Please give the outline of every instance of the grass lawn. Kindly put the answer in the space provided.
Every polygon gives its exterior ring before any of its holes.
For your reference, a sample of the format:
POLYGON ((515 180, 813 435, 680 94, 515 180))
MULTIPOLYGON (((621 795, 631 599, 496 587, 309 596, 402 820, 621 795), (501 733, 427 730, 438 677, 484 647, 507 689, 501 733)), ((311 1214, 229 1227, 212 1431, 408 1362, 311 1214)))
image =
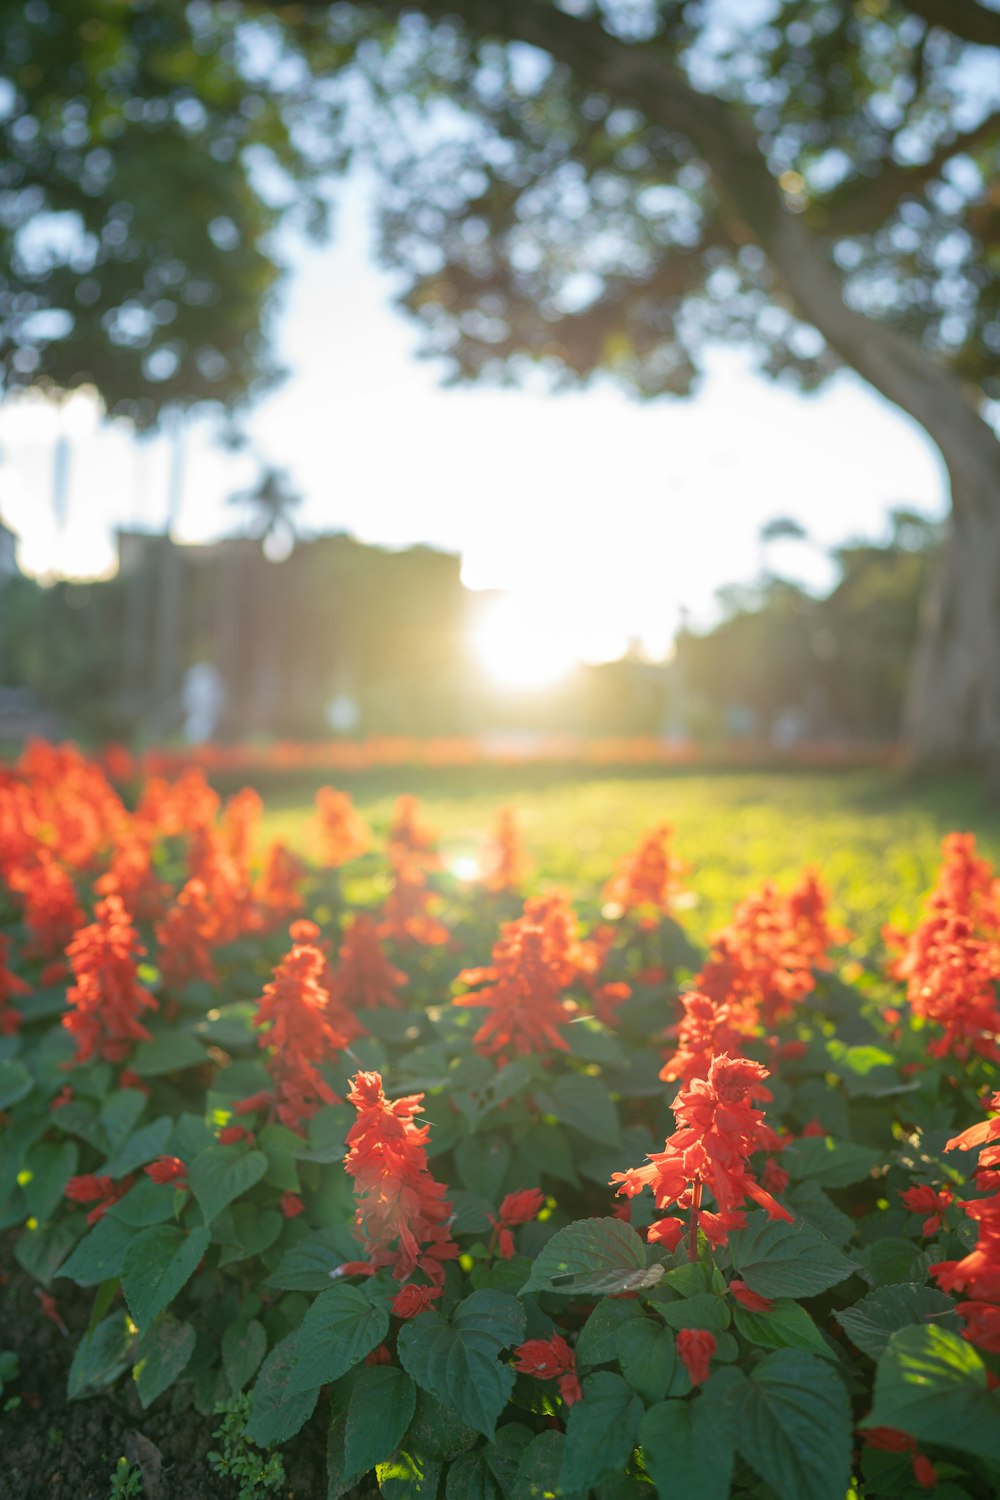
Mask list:
MULTIPOLYGON (((733 903, 767 878, 786 884, 808 863, 819 867, 831 891, 836 915, 856 933, 855 952, 871 954, 879 950, 879 928, 886 921, 910 924, 935 873, 941 839, 950 830, 975 831, 984 854, 1000 863, 1000 818, 972 779, 955 778, 919 784, 883 771, 817 772, 693 772, 604 774, 521 768, 440 770, 402 768, 341 779, 380 837, 385 832, 399 791, 419 795, 429 821, 439 830, 446 859, 474 856, 500 805, 519 809, 526 843, 536 863, 534 883, 566 882, 587 915, 587 903, 643 830, 663 820, 674 826, 676 850, 692 867, 687 882, 698 903, 679 917, 697 939, 725 922, 733 903)), ((312 797, 319 780, 261 784, 266 806, 265 833, 305 849, 312 797)))

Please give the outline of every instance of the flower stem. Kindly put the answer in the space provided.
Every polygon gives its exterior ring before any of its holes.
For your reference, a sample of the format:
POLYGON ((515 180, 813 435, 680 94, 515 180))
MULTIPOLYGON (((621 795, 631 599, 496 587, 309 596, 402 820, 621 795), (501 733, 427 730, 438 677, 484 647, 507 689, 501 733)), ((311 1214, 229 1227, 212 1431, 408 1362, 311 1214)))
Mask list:
POLYGON ((687 1252, 687 1260, 694 1263, 698 1257, 697 1231, 698 1227, 698 1212, 700 1207, 702 1191, 702 1185, 700 1181, 694 1184, 692 1204, 690 1212, 687 1252))

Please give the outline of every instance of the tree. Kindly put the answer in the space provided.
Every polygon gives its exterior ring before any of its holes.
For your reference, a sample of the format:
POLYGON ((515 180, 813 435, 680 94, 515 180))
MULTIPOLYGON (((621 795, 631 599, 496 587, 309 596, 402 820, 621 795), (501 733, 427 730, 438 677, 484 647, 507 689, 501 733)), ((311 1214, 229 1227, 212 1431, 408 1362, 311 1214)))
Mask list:
POLYGON ((281 539, 283 532, 288 539, 293 540, 297 534, 293 513, 302 501, 302 496, 294 487, 287 470, 264 465, 254 485, 229 497, 229 502, 251 512, 253 533, 267 549, 269 542, 281 539))
POLYGON ((516 379, 534 361, 565 381, 608 370, 641 395, 690 392, 707 342, 738 337, 760 351, 763 369, 813 388, 840 366, 849 366, 924 428, 940 451, 951 485, 953 522, 929 599, 911 683, 906 726, 911 749, 920 761, 1000 756, 1000 444, 983 414, 984 399, 1000 394, 1000 211, 990 185, 1000 164, 1000 115, 991 73, 1000 41, 1000 13, 977 0, 740 0, 573 0, 379 0, 354 12, 359 57, 396 126, 375 143, 386 178, 383 253, 408 279, 403 301, 425 327, 425 351, 448 359, 455 377, 516 379))
POLYGON ((279 372, 266 336, 273 291, 281 273, 273 231, 294 212, 318 230, 324 218, 318 178, 342 162, 342 134, 277 18, 232 5, 163 0, 30 0, 4 7, 0 54, 0 390, 7 393, 35 385, 58 393, 86 383, 97 388, 109 411, 150 426, 163 408, 209 401, 231 406, 275 381, 279 372))

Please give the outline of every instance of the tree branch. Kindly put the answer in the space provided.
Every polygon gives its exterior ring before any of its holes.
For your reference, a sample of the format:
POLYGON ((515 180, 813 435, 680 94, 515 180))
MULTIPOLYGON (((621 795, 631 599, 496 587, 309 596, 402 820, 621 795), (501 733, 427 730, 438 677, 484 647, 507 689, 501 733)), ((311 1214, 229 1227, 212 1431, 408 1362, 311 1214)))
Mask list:
POLYGON ((901 0, 904 8, 919 16, 930 25, 946 31, 961 40, 978 45, 1000 47, 1000 12, 988 9, 974 0, 901 0))
POLYGON ((974 127, 940 144, 926 161, 909 164, 888 161, 877 177, 855 180, 818 203, 809 219, 820 232, 840 236, 869 233, 883 224, 903 197, 915 193, 939 176, 946 163, 957 155, 970 151, 1000 135, 1000 111, 995 111, 974 127))

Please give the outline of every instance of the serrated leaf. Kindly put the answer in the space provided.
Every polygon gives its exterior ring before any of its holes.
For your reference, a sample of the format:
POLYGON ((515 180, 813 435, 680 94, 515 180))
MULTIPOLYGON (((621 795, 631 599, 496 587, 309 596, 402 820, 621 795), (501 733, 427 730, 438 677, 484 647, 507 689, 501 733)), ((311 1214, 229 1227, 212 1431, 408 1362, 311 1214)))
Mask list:
POLYGON ((730 1323, 730 1311, 724 1297, 713 1292, 699 1292, 676 1301, 662 1302, 657 1300, 656 1305, 663 1320, 673 1329, 692 1328, 716 1332, 727 1329, 730 1323))
POLYGON ((609 1097, 606 1086, 596 1078, 584 1074, 568 1073, 556 1078, 546 1091, 536 1091, 536 1100, 541 1107, 561 1122, 605 1146, 620 1145, 621 1132, 617 1109, 609 1097))
POLYGON ((162 1116, 142 1127, 127 1139, 100 1169, 102 1173, 117 1179, 127 1175, 139 1167, 150 1163, 165 1152, 173 1127, 171 1119, 167 1116, 162 1116))
POLYGON ((121 1375, 131 1361, 135 1338, 129 1329, 128 1319, 122 1309, 100 1322, 92 1333, 85 1335, 78 1344, 70 1367, 67 1390, 70 1401, 81 1399, 108 1387, 121 1375))
POLYGON ((905 1327, 933 1322, 935 1326, 957 1330, 959 1325, 954 1309, 954 1300, 938 1289, 914 1283, 905 1283, 898 1285, 888 1285, 873 1290, 853 1306, 836 1313, 835 1317, 853 1344, 872 1359, 878 1360, 894 1334, 905 1327))
POLYGON ((124 1144, 144 1111, 147 1102, 146 1095, 138 1089, 119 1089, 110 1094, 101 1106, 99 1118, 110 1152, 117 1151, 124 1144))
POLYGON ((252 1392, 250 1415, 244 1432, 261 1448, 286 1441, 300 1429, 312 1414, 319 1396, 319 1385, 295 1394, 290 1391, 289 1384, 296 1357, 296 1344, 299 1330, 295 1330, 279 1342, 266 1358, 260 1370, 252 1392))
POLYGON ((743 1398, 739 1409, 737 1444, 741 1453, 781 1500, 843 1500, 850 1481, 852 1434, 851 1411, 846 1389, 830 1365, 812 1354, 780 1349, 761 1360, 743 1386, 743 1398))
POLYGON ((559 1481, 562 1489, 587 1491, 600 1479, 624 1472, 637 1443, 643 1412, 643 1404, 629 1384, 618 1375, 602 1371, 587 1376, 583 1383, 583 1400, 570 1406, 566 1424, 566 1439, 559 1481))
POLYGON ((33 1086, 33 1080, 27 1068, 17 1060, 6 1059, 0 1062, 0 1109, 7 1109, 29 1094, 33 1086))
POLYGON ((229 1325, 223 1334, 221 1347, 223 1367, 231 1392, 241 1392, 257 1371, 265 1355, 267 1347, 267 1336, 262 1324, 254 1319, 229 1325))
POLYGON ((618 1332, 618 1353, 623 1375, 628 1384, 648 1404, 663 1400, 670 1386, 675 1364, 675 1344, 672 1332, 651 1319, 624 1322, 618 1332))
POLYGON ((486 1289, 474 1292, 456 1306, 450 1324, 437 1310, 424 1313, 404 1325, 397 1338, 397 1350, 403 1367, 421 1387, 455 1410, 461 1420, 492 1440, 497 1422, 514 1386, 514 1369, 497 1361, 501 1351, 522 1341, 526 1326, 526 1313, 516 1297, 486 1289))
POLYGON ((617 1358, 619 1334, 623 1324, 643 1318, 642 1309, 636 1301, 616 1298, 606 1298, 598 1303, 588 1318, 580 1332, 575 1349, 576 1360, 579 1368, 614 1362, 617 1358))
POLYGON ((348 1474, 362 1475, 390 1458, 401 1443, 413 1416, 416 1400, 416 1388, 411 1378, 403 1371, 391 1366, 361 1366, 353 1380, 347 1413, 345 1439, 345 1464, 348 1474))
POLYGON ((144 1176, 120 1199, 108 1211, 108 1215, 124 1224, 138 1228, 164 1222, 175 1216, 175 1192, 168 1185, 156 1183, 144 1176))
POLYGON ((827 1343, 806 1310, 792 1299, 782 1298, 775 1300, 773 1308, 767 1311, 753 1311, 740 1304, 735 1305, 734 1314, 735 1325, 740 1334, 750 1342, 763 1347, 801 1349, 810 1350, 825 1358, 836 1359, 836 1354, 827 1343))
POLYGON ((537 1435, 526 1447, 521 1457, 513 1490, 513 1500, 565 1500, 586 1500, 587 1492, 571 1494, 563 1489, 559 1481, 566 1445, 564 1433, 548 1431, 537 1435))
POLYGON ((133 1374, 141 1404, 145 1408, 174 1383, 188 1365, 195 1348, 196 1336, 194 1327, 189 1323, 180 1321, 168 1316, 155 1322, 139 1343, 133 1374))
POLYGON ((442 1467, 439 1462, 402 1451, 394 1458, 377 1466, 376 1473, 380 1493, 384 1500, 435 1500, 440 1483, 442 1467))
POLYGON ((490 1467, 484 1451, 463 1453, 449 1465, 446 1478, 445 1500, 504 1500, 504 1494, 490 1467))
POLYGON ((675 1500, 679 1495, 699 1500, 728 1500, 734 1457, 733 1449, 724 1427, 713 1414, 709 1383, 704 1394, 692 1400, 670 1400, 651 1407, 643 1417, 639 1434, 645 1466, 661 1500, 675 1500))
POLYGON ((49 1286, 71 1251, 85 1231, 85 1223, 76 1215, 60 1220, 53 1224, 33 1229, 26 1227, 18 1237, 14 1247, 14 1255, 19 1265, 45 1287, 49 1286))
POLYGON ((267 1279, 266 1285, 282 1290, 295 1291, 323 1291, 331 1286, 334 1275, 345 1262, 363 1258, 362 1247, 349 1225, 332 1225, 308 1237, 287 1251, 267 1279))
POLYGON ((248 1190, 266 1174, 268 1162, 263 1152, 253 1150, 246 1153, 228 1146, 211 1146, 199 1153, 188 1166, 188 1180, 195 1198, 202 1210, 205 1223, 209 1224, 222 1210, 248 1190))
POLYGON ((504 1140, 497 1136, 470 1136, 456 1146, 454 1155, 459 1174, 465 1188, 478 1194, 495 1207, 499 1203, 500 1192, 510 1161, 510 1148, 504 1140))
POLYGON ((782 1153, 781 1162, 793 1181, 807 1180, 820 1186, 835 1188, 849 1186, 867 1179, 873 1167, 880 1163, 881 1153, 877 1150, 850 1142, 838 1141, 830 1137, 810 1137, 801 1137, 789 1145, 782 1153))
POLYGON ((193 1274, 209 1245, 209 1231, 203 1225, 187 1233, 176 1226, 158 1225, 143 1230, 132 1239, 126 1251, 121 1271, 122 1290, 135 1323, 144 1331, 172 1301, 193 1274))
POLYGON ((188 1032, 173 1030, 155 1035, 152 1040, 140 1042, 136 1048, 131 1065, 134 1071, 142 1077, 154 1077, 204 1064, 207 1055, 204 1047, 188 1032))
POLYGON ((108 1214, 103 1217, 77 1245, 73 1252, 60 1269, 59 1276, 71 1279, 81 1286, 95 1286, 109 1279, 120 1276, 124 1263, 126 1251, 136 1236, 135 1230, 108 1214))
POLYGON ((334 1381, 356 1365, 382 1341, 389 1329, 389 1315, 385 1307, 376 1305, 357 1288, 342 1282, 322 1292, 311 1305, 299 1329, 296 1360, 288 1385, 289 1393, 294 1395, 334 1381))
POLYGON ((405 1441, 408 1450, 438 1461, 450 1461, 476 1446, 479 1440, 479 1431, 466 1423, 452 1406, 441 1401, 425 1389, 418 1389, 415 1410, 405 1441))
POLYGON ((530 1277, 521 1292, 548 1291, 573 1296, 585 1294, 599 1296, 639 1290, 655 1285, 663 1276, 662 1265, 647 1266, 644 1242, 630 1225, 613 1218, 579 1220, 557 1232, 547 1243, 535 1260, 530 1277))
POLYGON ((25 1198, 32 1215, 41 1222, 47 1221, 63 1199, 65 1185, 76 1171, 79 1159, 79 1149, 74 1142, 64 1141, 59 1144, 41 1142, 32 1147, 25 1158, 25 1169, 32 1175, 24 1185, 25 1198))
POLYGON ((857 1225, 833 1203, 821 1186, 811 1182, 800 1182, 790 1186, 784 1196, 784 1202, 795 1215, 814 1227, 839 1249, 843 1249, 855 1234, 857 1225))
POLYGON ((877 1364, 873 1408, 861 1427, 892 1426, 924 1442, 935 1442, 991 1460, 1000 1461, 1000 1394, 988 1389, 986 1366, 971 1344, 950 1330, 929 1325, 904 1328, 892 1336, 877 1364))
POLYGON ((762 1213, 748 1216, 748 1228, 734 1231, 728 1239, 734 1268, 753 1291, 770 1298, 784 1297, 805 1298, 817 1295, 844 1280, 858 1267, 817 1230, 801 1221, 773 1220, 762 1213))

